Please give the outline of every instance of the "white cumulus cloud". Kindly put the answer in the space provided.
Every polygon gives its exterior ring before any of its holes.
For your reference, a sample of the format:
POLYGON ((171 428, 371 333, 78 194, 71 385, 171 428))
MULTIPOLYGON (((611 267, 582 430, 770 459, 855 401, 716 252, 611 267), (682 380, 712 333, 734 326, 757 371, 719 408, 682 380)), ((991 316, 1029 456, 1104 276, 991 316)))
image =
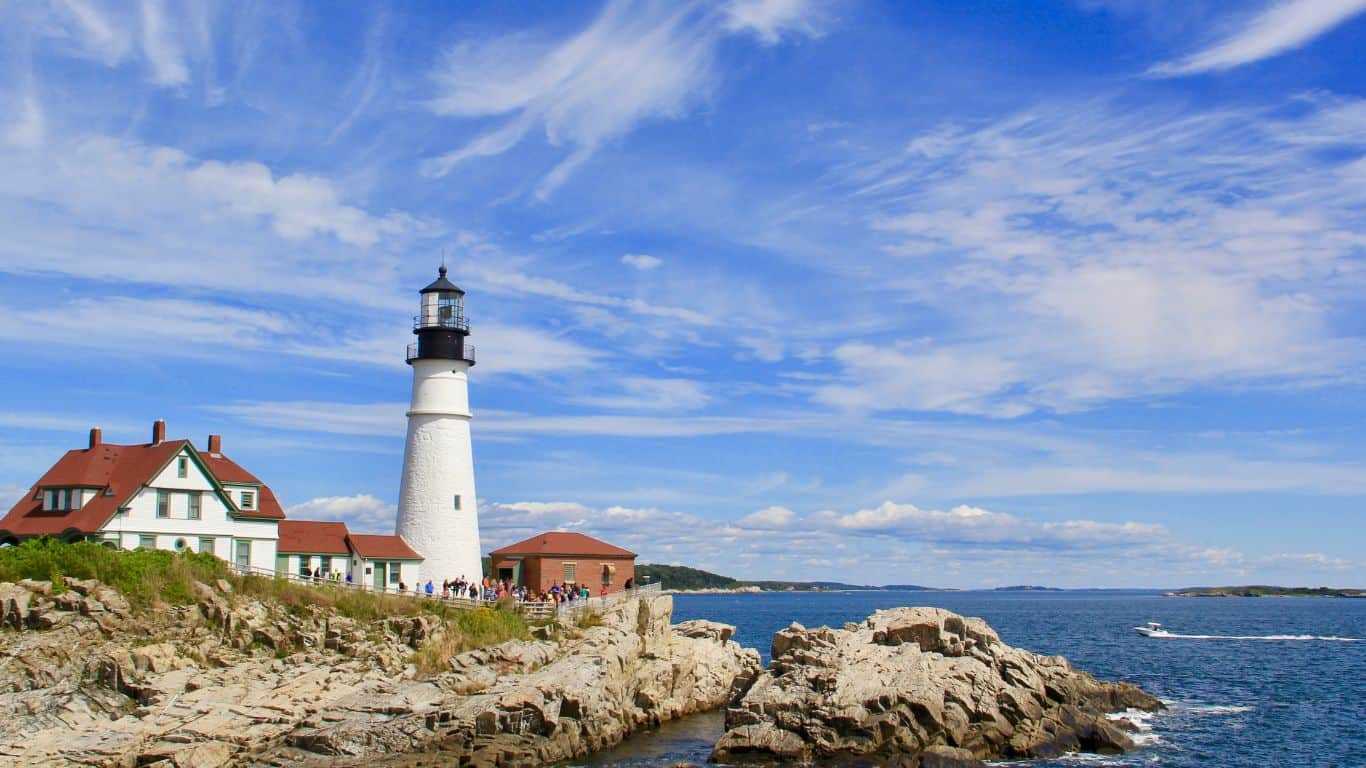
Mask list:
POLYGON ((391 534, 395 530, 397 507, 392 504, 365 493, 349 496, 320 497, 287 507, 284 511, 287 519, 335 521, 345 522, 352 533, 374 533, 391 534))
POLYGON ((663 263, 660 258, 646 254, 641 254, 629 253, 622 256, 621 261, 624 264, 641 271, 647 271, 652 270, 658 267, 663 263))

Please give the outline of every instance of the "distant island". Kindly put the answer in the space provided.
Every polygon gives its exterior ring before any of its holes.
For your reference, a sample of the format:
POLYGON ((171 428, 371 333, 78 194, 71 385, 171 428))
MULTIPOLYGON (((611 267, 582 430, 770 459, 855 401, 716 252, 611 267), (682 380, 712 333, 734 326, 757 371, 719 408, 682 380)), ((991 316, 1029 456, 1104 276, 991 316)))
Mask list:
POLYGON ((1187 588, 1165 593, 1170 596, 1191 597, 1333 597, 1366 598, 1366 589, 1347 589, 1268 586, 1264 585, 1250 585, 1248 586, 1202 587, 1187 588))
POLYGON ((675 591, 775 592, 856 591, 943 591, 932 587, 907 584, 897 584, 876 586, 847 584, 839 582, 825 581, 742 580, 686 566, 654 564, 637 564, 635 568, 635 577, 638 583, 661 583, 666 590, 675 591))
POLYGON ((1060 592, 1065 590, 1060 588, 1032 585, 1018 585, 1014 586, 997 587, 994 591, 1015 592, 1060 592))

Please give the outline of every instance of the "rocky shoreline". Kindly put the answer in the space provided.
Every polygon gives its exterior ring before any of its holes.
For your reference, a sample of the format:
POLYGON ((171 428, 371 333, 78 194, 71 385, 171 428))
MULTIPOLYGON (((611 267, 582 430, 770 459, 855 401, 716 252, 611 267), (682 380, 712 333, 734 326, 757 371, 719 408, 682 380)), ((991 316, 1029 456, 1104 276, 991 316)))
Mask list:
POLYGON ((156 766, 160 768, 414 764, 425 754, 442 765, 535 766, 578 757, 613 745, 638 728, 723 705, 734 696, 733 681, 752 678, 759 668, 758 653, 729 640, 734 628, 701 620, 671 626, 671 597, 624 599, 603 613, 600 626, 567 629, 546 640, 514 641, 452 657, 449 671, 421 678, 408 660, 437 623, 430 616, 405 617, 367 625, 334 616, 301 615, 233 593, 228 583, 197 584, 195 606, 174 606, 151 615, 135 614, 119 592, 96 582, 69 581, 70 590, 55 595, 49 582, 0 583, 0 624, 6 626, 0 670, 0 763, 18 766, 156 766))
POLYGON ((1157 699, 1130 684, 1099 681, 1057 656, 1041 656, 1005 645, 984 621, 935 608, 901 608, 877 612, 862 623, 839 629, 808 629, 794 623, 773 639, 772 663, 726 711, 726 731, 711 754, 714 762, 824 763, 938 767, 980 765, 979 760, 994 758, 1046 758, 1076 751, 1119 753, 1134 747, 1126 731, 1127 722, 1106 716, 1130 709, 1154 711, 1164 708, 1157 699))
POLYGON ((0 763, 19 766, 81 765, 174 768, 240 766, 538 766, 581 757, 614 746, 635 731, 694 713, 726 707, 726 731, 713 752, 713 761, 898 765, 924 768, 977 765, 985 757, 1052 757, 1067 751, 1118 752, 1132 747, 1122 722, 1105 716, 1129 708, 1160 710, 1157 700, 1128 684, 1100 682, 1057 658, 1006 647, 984 621, 929 608, 887 610, 843 629, 789 627, 774 636, 771 666, 763 670, 758 653, 732 641, 733 627, 703 620, 671 624, 672 600, 668 595, 622 600, 583 627, 537 628, 537 636, 451 656, 434 674, 418 674, 414 652, 442 630, 438 618, 422 615, 365 622, 272 604, 236 593, 228 582, 194 583, 194 604, 135 612, 119 592, 97 582, 68 579, 65 592, 44 581, 0 585, 0 763))

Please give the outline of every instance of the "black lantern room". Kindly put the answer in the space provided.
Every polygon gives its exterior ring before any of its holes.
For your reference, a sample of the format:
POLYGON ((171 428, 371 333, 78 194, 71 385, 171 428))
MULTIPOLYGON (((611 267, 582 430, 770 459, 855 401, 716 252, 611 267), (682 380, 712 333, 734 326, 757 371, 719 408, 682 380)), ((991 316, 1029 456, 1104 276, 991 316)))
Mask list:
POLYGON ((421 311, 414 319, 413 329, 418 338, 416 343, 408 346, 407 359, 409 363, 418 359, 463 360, 473 365, 475 361, 473 346, 466 343, 470 331, 463 307, 464 291, 447 279, 447 268, 443 265, 436 280, 421 290, 421 311))

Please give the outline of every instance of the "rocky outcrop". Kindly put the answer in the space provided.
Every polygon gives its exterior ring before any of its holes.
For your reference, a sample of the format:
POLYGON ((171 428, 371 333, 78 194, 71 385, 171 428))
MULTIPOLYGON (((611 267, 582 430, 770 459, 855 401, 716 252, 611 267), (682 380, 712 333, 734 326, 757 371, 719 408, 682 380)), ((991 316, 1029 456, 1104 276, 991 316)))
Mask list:
POLYGON ((750 679, 759 671, 759 655, 728 640, 733 627, 685 623, 683 633, 670 627, 671 597, 623 600, 604 613, 601 626, 541 633, 554 640, 515 641, 450 657, 447 672, 421 677, 408 659, 424 641, 440 637, 439 621, 422 614, 365 624, 332 615, 302 613, 235 594, 227 583, 194 585, 195 604, 134 613, 120 594, 102 584, 70 581, 64 591, 44 582, 0 586, 0 714, 0 764, 121 766, 372 765, 421 751, 443 765, 535 765, 576 757, 618 742, 636 728, 727 703, 736 678, 750 679))
POLYGON ((976 765, 979 759, 1050 757, 1073 751, 1116 753, 1133 748, 1123 722, 1105 715, 1131 708, 1153 711, 1163 707, 1159 701, 1131 684, 1100 682, 1056 656, 1041 656, 1005 645, 984 621, 933 608, 900 608, 876 613, 861 624, 849 624, 843 629, 809 629, 795 624, 775 634, 771 666, 726 710, 726 731, 713 752, 713 760, 724 762, 840 762, 867 760, 876 764, 926 768, 976 765))
POLYGON ((402 687, 402 696, 411 703, 407 712, 377 712, 365 693, 345 699, 290 734, 287 742, 307 754, 283 752, 273 756, 284 764, 371 764, 386 755, 432 752, 434 763, 485 766, 542 766, 594 752, 616 744, 637 729, 727 704, 736 678, 752 678, 760 668, 759 655, 728 640, 735 628, 710 622, 687 622, 671 628, 672 597, 664 596, 620 602, 606 612, 602 625, 584 630, 583 637, 564 647, 542 642, 511 643, 455 657, 452 673, 402 687), (462 697, 449 696, 450 689, 469 693, 462 697))

